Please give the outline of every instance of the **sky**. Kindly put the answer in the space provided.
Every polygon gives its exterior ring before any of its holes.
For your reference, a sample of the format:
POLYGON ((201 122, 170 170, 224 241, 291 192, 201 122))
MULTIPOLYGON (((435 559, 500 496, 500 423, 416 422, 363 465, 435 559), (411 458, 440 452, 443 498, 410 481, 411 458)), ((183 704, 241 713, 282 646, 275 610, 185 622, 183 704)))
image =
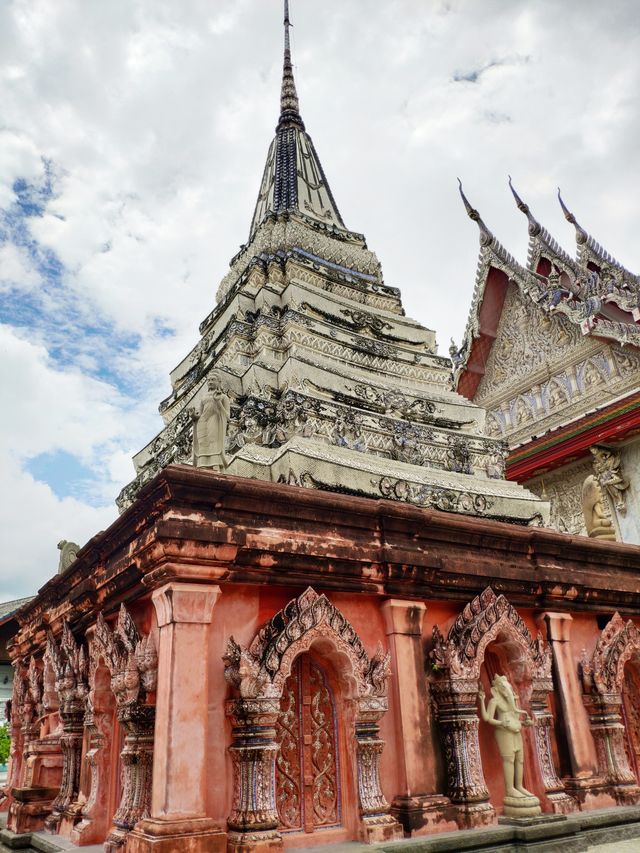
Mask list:
MULTIPOLYGON (((0 601, 32 594, 56 571, 61 538, 83 543, 117 518, 114 497, 133 476, 131 458, 162 426, 156 407, 169 392, 168 373, 198 340, 198 324, 212 309, 218 284, 240 244, 246 241, 264 162, 277 119, 282 56, 282 0, 5 0, 0 6, 0 472, 2 486, 0 601)), ((562 216, 556 198, 557 185, 581 224, 631 270, 640 270, 638 177, 640 173, 640 11, 635 0, 390 0, 291 0, 293 60, 302 113, 347 226, 363 233, 381 261, 386 283, 401 288, 407 313, 436 331, 441 353, 447 354, 451 336, 460 343, 474 284, 478 250, 477 228, 465 215, 457 191, 457 177, 495 235, 523 264, 526 260, 527 227, 508 190, 507 174, 537 217, 572 254, 575 232, 562 216)))

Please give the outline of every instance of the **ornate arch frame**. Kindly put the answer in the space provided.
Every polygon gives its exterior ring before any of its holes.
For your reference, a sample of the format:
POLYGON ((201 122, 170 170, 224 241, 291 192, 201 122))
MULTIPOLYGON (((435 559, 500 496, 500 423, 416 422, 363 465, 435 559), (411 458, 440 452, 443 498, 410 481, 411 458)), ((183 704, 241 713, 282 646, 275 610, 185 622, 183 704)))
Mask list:
POLYGON ((478 736, 479 721, 477 709, 480 671, 488 644, 502 639, 508 654, 514 680, 527 694, 531 705, 536 753, 545 797, 553 811, 563 813, 575 810, 575 802, 565 791, 555 769, 551 744, 552 717, 546 700, 553 689, 551 673, 551 651, 540 635, 534 640, 524 622, 504 595, 498 595, 488 586, 483 592, 466 605, 451 627, 445 639, 437 626, 433 627, 433 648, 430 654, 431 665, 434 675, 431 686, 445 740, 444 749, 448 781, 448 795, 457 808, 457 820, 460 827, 470 827, 493 822, 496 813, 489 800, 489 792, 483 775, 478 736))
POLYGON ((379 736, 379 722, 387 709, 387 683, 390 657, 379 644, 373 657, 369 658, 358 635, 346 618, 326 597, 309 588, 297 598, 293 599, 260 629, 248 649, 240 646, 230 636, 224 657, 225 677, 235 690, 237 696, 227 703, 227 714, 232 718, 233 742, 230 747, 234 776, 233 807, 228 819, 230 847, 244 847, 248 844, 272 846, 281 843, 275 795, 275 763, 278 748, 275 727, 280 711, 280 699, 295 658, 314 647, 334 660, 346 697, 355 701, 356 713, 355 732, 361 839, 372 842, 403 836, 400 826, 389 814, 390 807, 380 789, 379 762, 385 743, 379 736))
POLYGON ((612 786, 613 794, 618 802, 627 804, 640 802, 640 787, 633 771, 630 767, 625 747, 626 732, 622 719, 622 695, 625 664, 637 656, 640 660, 640 629, 629 619, 626 623, 617 611, 601 633, 591 658, 583 651, 579 667, 583 688, 583 700, 588 713, 598 761, 598 772, 606 783, 612 786))

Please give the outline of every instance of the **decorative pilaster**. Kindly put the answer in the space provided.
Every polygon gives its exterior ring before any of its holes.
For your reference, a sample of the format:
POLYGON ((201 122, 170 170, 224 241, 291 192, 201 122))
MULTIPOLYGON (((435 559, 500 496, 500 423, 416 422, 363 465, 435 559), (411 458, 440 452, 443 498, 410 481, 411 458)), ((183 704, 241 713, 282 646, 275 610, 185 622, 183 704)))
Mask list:
POLYGON ((95 625, 86 631, 89 647, 89 690, 85 706, 84 727, 88 740, 84 767, 81 775, 79 803, 80 821, 73 828, 70 836, 73 843, 80 845, 92 844, 103 840, 111 825, 111 815, 108 811, 112 736, 115 719, 115 700, 107 674, 99 668, 103 665, 95 638, 95 625))
POLYGON ((15 666, 12 700, 7 705, 8 718, 11 733, 10 752, 7 779, 3 791, 6 797, 10 797, 11 789, 19 785, 23 763, 24 739, 22 725, 22 708, 25 686, 19 667, 15 666))
POLYGON ((127 839, 127 853, 165 852, 188 846, 190 853, 209 853, 226 849, 226 835, 207 814, 208 702, 208 684, 209 662, 206 654, 213 608, 220 594, 220 588, 216 585, 173 581, 154 591, 152 598, 156 612, 159 630, 158 647, 158 675, 156 693, 156 711, 158 738, 153 749, 153 776, 151 808, 127 839))
POLYGON ((359 711, 355 726, 357 758, 358 793, 361 818, 360 836, 362 840, 368 843, 387 841, 398 837, 399 824, 390 813, 390 806, 382 791, 380 781, 380 760, 385 744, 379 733, 379 721, 387 709, 386 695, 384 698, 364 697, 359 702, 359 711))
POLYGON ((50 631, 47 638, 47 655, 55 676, 55 690, 60 701, 59 713, 62 730, 60 741, 63 761, 61 783, 59 791, 52 805, 52 811, 45 821, 45 830, 51 833, 57 833, 64 817, 68 818, 71 827, 79 817, 79 809, 71 810, 78 797, 79 788, 85 702, 88 691, 87 679, 88 673, 88 662, 84 647, 77 643, 68 624, 65 620, 59 644, 50 631))
POLYGON ((105 853, 113 853, 123 846, 130 830, 141 820, 150 815, 155 713, 155 706, 150 702, 155 693, 157 678, 157 653, 152 635, 141 636, 125 606, 121 605, 116 626, 112 632, 101 613, 96 620, 95 642, 104 658, 111 673, 111 684, 117 707, 117 717, 126 734, 121 756, 123 787, 120 803, 113 818, 113 826, 105 843, 105 853))
MULTIPOLYGON (((599 773, 607 783, 616 786, 633 786, 634 790, 630 793, 634 802, 638 794, 636 777, 629 764, 624 742, 626 736, 621 714, 622 708, 622 699, 620 694, 594 694, 584 696, 584 700, 589 716, 592 734, 595 742, 599 773)), ((621 798, 625 799, 624 792, 620 791, 621 798)))
POLYGON ((577 802, 567 794, 564 784, 558 777, 553 759, 551 733, 553 725, 553 718, 548 705, 548 695, 553 692, 553 682, 551 678, 535 678, 533 682, 530 701, 536 752, 546 798, 550 803, 555 813, 567 814, 577 810, 577 802))
POLYGON ((282 839, 278 829, 279 820, 276 806, 275 791, 275 763, 278 750, 275 727, 280 711, 279 698, 241 698, 227 702, 227 713, 231 718, 233 727, 232 734, 233 740, 230 749, 233 765, 233 796, 232 809, 227 822, 229 829, 228 843, 230 849, 243 851, 248 848, 265 847, 276 850, 282 848, 282 839))
POLYGON ((478 692, 478 679, 445 678, 433 682, 431 688, 437 709, 439 727, 444 737, 444 754, 447 776, 447 793, 452 803, 456 805, 456 820, 462 829, 493 823, 495 819, 495 810, 489 801, 489 793, 483 774, 479 743, 478 692))
MULTIPOLYGON (((69 812, 72 804, 76 802, 79 791, 79 787, 83 733, 83 708, 79 703, 67 702, 60 710, 60 718, 63 730, 60 739, 63 760, 61 784, 59 792, 52 804, 52 813, 45 821, 45 830, 52 833, 56 833, 65 814, 69 812)), ((73 821, 77 813, 67 815, 73 821)))
POLYGON ((119 709, 117 718, 126 732, 123 749, 121 753, 123 788, 120 803, 113 817, 114 827, 109 834, 104 845, 105 853, 115 853, 125 842, 127 835, 140 820, 149 816, 151 803, 151 786, 153 759, 155 712, 154 706, 132 703, 119 709))

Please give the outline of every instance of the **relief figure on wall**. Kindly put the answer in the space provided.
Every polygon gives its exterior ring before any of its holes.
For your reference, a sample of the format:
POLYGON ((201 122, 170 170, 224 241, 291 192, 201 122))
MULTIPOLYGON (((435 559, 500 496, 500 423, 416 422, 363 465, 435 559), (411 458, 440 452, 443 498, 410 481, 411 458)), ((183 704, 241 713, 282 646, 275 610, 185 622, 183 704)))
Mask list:
POLYGON ((209 377, 207 384, 208 392, 201 401, 198 407, 194 407, 190 411, 194 423, 193 432, 193 466, 222 470, 227 466, 225 451, 226 433, 231 411, 229 398, 222 387, 220 375, 214 371, 209 377))
POLYGON ((497 675, 493 678, 491 689, 491 698, 487 707, 485 703, 485 693, 481 684, 479 688, 480 715, 483 721, 493 726, 496 740, 503 764, 505 789, 504 814, 510 816, 530 816, 540 813, 539 801, 535 796, 523 787, 523 743, 521 731, 523 725, 529 726, 533 724, 527 712, 518 707, 512 686, 505 676, 497 675), (520 716, 526 718, 521 721, 520 716))
POLYGON ((584 481, 582 489, 582 507, 587 534, 592 538, 608 540, 615 540, 616 536, 611 519, 607 517, 604 509, 602 492, 597 478, 593 475, 589 475, 584 481))
POLYGON ((626 512, 625 497, 625 491, 629 488, 630 482, 622 475, 620 454, 613 449, 602 446, 595 446, 590 448, 593 458, 593 467, 595 475, 601 487, 611 499, 616 510, 622 513, 626 512))

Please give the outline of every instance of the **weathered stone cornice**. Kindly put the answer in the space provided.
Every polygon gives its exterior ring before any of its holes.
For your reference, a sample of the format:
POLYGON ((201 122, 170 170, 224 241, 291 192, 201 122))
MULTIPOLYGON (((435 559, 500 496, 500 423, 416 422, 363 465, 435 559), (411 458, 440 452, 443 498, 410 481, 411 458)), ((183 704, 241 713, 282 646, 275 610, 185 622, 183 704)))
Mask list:
POLYGON ((184 466, 168 466, 142 490, 135 504, 81 550, 71 569, 44 585, 37 598, 18 611, 19 629, 11 654, 23 658, 42 637, 47 626, 57 633, 66 617, 74 630, 91 620, 107 599, 110 611, 126 600, 127 606, 159 584, 197 571, 200 581, 260 584, 360 592, 382 596, 465 601, 483 590, 490 575, 496 593, 504 593, 515 606, 560 610, 608 612, 615 608, 626 615, 640 615, 640 547, 568 536, 546 529, 525 527, 383 500, 367 499, 223 475, 184 466))

